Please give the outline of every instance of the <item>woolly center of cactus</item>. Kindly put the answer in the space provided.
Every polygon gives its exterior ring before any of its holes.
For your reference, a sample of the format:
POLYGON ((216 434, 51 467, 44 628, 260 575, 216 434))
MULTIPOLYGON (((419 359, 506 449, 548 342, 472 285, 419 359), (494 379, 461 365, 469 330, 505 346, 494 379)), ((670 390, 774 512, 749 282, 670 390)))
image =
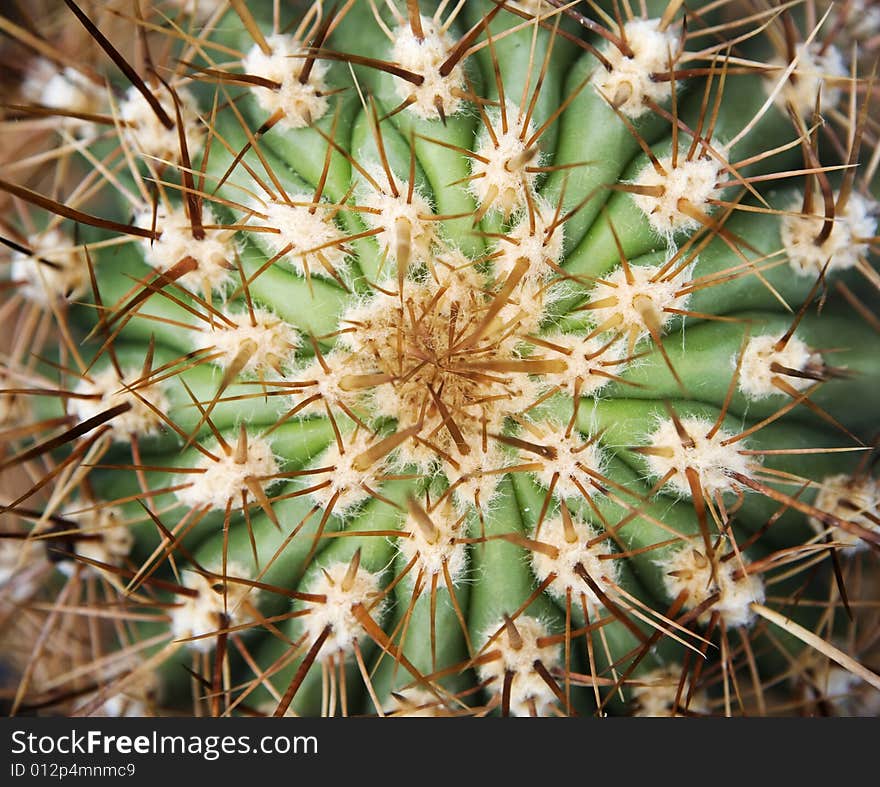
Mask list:
POLYGON ((296 375, 298 382, 293 384, 303 388, 306 394, 295 393, 291 399, 291 406, 306 413, 315 412, 326 414, 326 407, 335 408, 356 403, 359 399, 362 392, 358 389, 352 390, 352 372, 363 367, 363 359, 343 351, 335 350, 304 368, 296 375))
POLYGON ((266 53, 256 44, 242 62, 246 74, 266 80, 268 84, 254 86, 251 90, 259 105, 273 117, 278 117, 281 126, 291 129, 304 128, 321 119, 328 111, 329 103, 325 95, 326 90, 325 77, 329 66, 324 62, 305 57, 306 52, 294 37, 278 35, 266 39, 272 52, 266 53))
POLYGON ((73 391, 77 396, 71 398, 68 405, 70 413, 82 421, 92 418, 112 408, 127 404, 129 409, 112 419, 108 426, 111 437, 116 441, 128 441, 133 436, 148 436, 156 433, 162 425, 161 413, 167 412, 168 403, 160 385, 141 382, 141 370, 128 369, 120 376, 114 368, 108 368, 83 379, 73 391))
POLYGON ((183 87, 175 87, 176 103, 167 93, 155 97, 166 116, 173 123, 170 127, 164 124, 151 105, 137 88, 130 87, 119 107, 119 114, 122 136, 134 153, 154 158, 161 162, 176 162, 180 155, 180 134, 176 120, 179 110, 189 155, 193 156, 202 149, 207 131, 199 119, 198 102, 189 90, 183 87))
POLYGON ((749 459, 738 451, 735 444, 726 444, 733 436, 723 429, 715 429, 713 422, 696 418, 685 418, 677 423, 670 419, 663 420, 647 440, 647 450, 643 449, 651 475, 666 480, 664 485, 683 497, 691 497, 692 491, 689 474, 696 480, 702 493, 710 497, 718 493, 732 492, 742 488, 730 474, 731 470, 747 477, 752 475, 752 466, 749 459))
MULTIPOLYGON (((814 502, 816 508, 832 516, 859 526, 867 531, 880 534, 880 482, 870 477, 853 477, 843 474, 824 479, 814 502)), ((869 543, 858 536, 858 534, 836 525, 829 527, 811 516, 808 521, 817 533, 830 532, 830 537, 835 543, 843 546, 844 553, 851 554, 869 549, 869 543)))
POLYGON ((560 647, 542 642, 549 634, 547 627, 539 619, 521 614, 514 622, 499 622, 487 632, 487 638, 501 630, 488 649, 495 657, 479 665, 477 670, 480 680, 488 685, 498 701, 503 702, 505 693, 509 698, 509 709, 511 714, 517 716, 547 716, 558 703, 556 695, 535 667, 536 662, 540 662, 548 673, 561 663, 560 647))
POLYGON ((484 290, 482 278, 471 269, 456 270, 437 264, 424 281, 405 281, 402 295, 396 292, 396 283, 378 288, 370 300, 355 307, 343 317, 342 323, 356 328, 343 339, 353 354, 341 360, 351 366, 352 378, 346 382, 350 388, 362 386, 370 391, 375 414, 395 419, 400 428, 421 424, 420 435, 442 452, 447 452, 454 443, 464 455, 474 445, 482 442, 484 430, 497 431, 507 416, 523 403, 521 397, 528 388, 528 375, 565 369, 564 361, 521 356, 517 348, 520 329, 520 307, 510 302, 514 287, 503 287, 494 298, 484 290), (368 358, 371 366, 358 368, 368 358))
MULTIPOLYGON (((877 204, 856 193, 851 193, 843 209, 836 209, 832 224, 822 215, 806 215, 799 213, 802 208, 800 201, 789 208, 797 215, 787 215, 783 217, 780 228, 781 236, 789 263, 797 275, 814 276, 827 265, 827 271, 851 269, 869 254, 871 240, 877 232, 877 204)), ((817 196, 816 211, 825 203, 817 196)), ((837 194, 834 202, 839 202, 837 194)))
POLYGON ((740 389, 748 398, 757 399, 780 393, 786 388, 802 391, 807 389, 823 376, 824 363, 820 354, 811 350, 807 344, 795 336, 789 337, 781 347, 779 336, 765 335, 750 339, 743 354, 738 384, 740 389))
POLYGON ((353 651, 355 641, 364 636, 364 629, 355 611, 356 606, 375 617, 381 615, 381 603, 374 607, 381 596, 381 575, 372 573, 359 566, 356 560, 351 563, 339 562, 325 567, 308 589, 309 593, 325 597, 323 601, 316 602, 304 619, 305 634, 308 642, 316 642, 321 636, 326 636, 318 658, 324 662, 338 654, 347 655, 353 651))
POLYGON ((604 604, 586 579, 585 574, 602 593, 607 593, 610 584, 616 584, 618 571, 615 561, 607 559, 612 550, 608 540, 597 538, 597 532, 586 523, 564 515, 548 519, 542 523, 536 537, 541 544, 532 551, 532 565, 536 576, 541 583, 553 575, 548 589, 553 595, 564 598, 569 590, 575 598, 584 598, 589 607, 596 609, 604 604))
MULTIPOLYGON (((187 640, 187 646, 201 653, 208 653, 216 646, 216 632, 231 627, 246 624, 254 620, 252 604, 256 597, 256 591, 243 583, 225 583, 220 579, 193 572, 187 572, 183 579, 185 588, 195 592, 178 594, 178 605, 171 610, 171 631, 176 640, 187 640)), ((246 577, 250 574, 241 565, 231 562, 226 566, 227 576, 246 577)))
POLYGON ((659 104, 666 100, 671 93, 671 81, 667 79, 656 79, 655 75, 667 73, 674 67, 680 53, 678 39, 680 34, 671 27, 660 30, 660 19, 634 19, 624 24, 622 37, 629 47, 629 53, 611 44, 605 46, 602 53, 609 64, 597 66, 592 81, 593 87, 614 106, 631 118, 636 119, 650 110, 651 102, 659 104))
POLYGON ((446 74, 441 72, 441 68, 450 56, 455 42, 434 19, 420 16, 421 38, 415 35, 410 25, 400 25, 393 32, 392 60, 398 65, 421 78, 421 85, 399 78, 395 78, 395 87, 401 100, 407 102, 410 109, 422 118, 432 120, 453 115, 458 111, 462 103, 460 96, 464 87, 464 71, 460 61, 446 74))
POLYGON ((744 559, 739 554, 722 561, 717 554, 711 558, 695 547, 686 546, 659 563, 664 573, 664 581, 670 597, 675 599, 682 593, 686 594, 685 609, 694 609, 717 594, 717 600, 699 616, 698 620, 705 624, 713 613, 718 613, 726 625, 733 627, 746 626, 756 617, 751 607, 752 603, 762 603, 765 597, 763 585, 759 577, 744 573, 744 559))
MULTIPOLYGON (((190 257, 195 263, 194 268, 183 273, 176 280, 183 286, 203 293, 208 298, 212 291, 222 291, 233 279, 235 248, 229 231, 207 228, 196 230, 183 208, 178 207, 170 211, 160 208, 155 212, 151 209, 144 210, 136 218, 136 225, 147 229, 154 228, 160 234, 157 240, 143 240, 142 245, 145 261, 160 272, 167 272, 190 257)), ((211 211, 203 206, 201 219, 204 225, 217 224, 211 211)))
POLYGON ((32 255, 25 255, 18 252, 13 253, 10 275, 11 280, 17 283, 17 291, 29 300, 47 307, 59 299, 77 299, 85 293, 89 285, 88 271, 81 253, 62 232, 52 229, 28 239, 32 255))

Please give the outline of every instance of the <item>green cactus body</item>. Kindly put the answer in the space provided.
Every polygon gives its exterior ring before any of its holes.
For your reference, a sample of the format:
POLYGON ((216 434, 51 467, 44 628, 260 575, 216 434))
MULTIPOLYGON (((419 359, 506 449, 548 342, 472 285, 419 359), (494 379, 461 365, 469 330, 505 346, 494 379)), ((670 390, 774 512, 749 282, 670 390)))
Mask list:
MULTIPOLYGON (((211 4, 175 12, 183 37, 153 9, 141 11, 172 57, 173 78, 140 82, 159 110, 114 72, 99 111, 115 119, 81 138, 66 163, 95 172, 93 189, 55 196, 75 210, 47 220, 35 186, 12 193, 48 229, 22 238, 16 265, 31 265, 31 298, 65 338, 26 378, 53 395, 25 395, 36 428, 11 434, 19 454, 57 486, 44 515, 26 514, 34 544, 49 543, 69 576, 104 576, 104 596, 128 610, 104 647, 132 655, 124 670, 99 681, 90 711, 149 676, 158 707, 179 708, 193 692, 199 709, 232 714, 559 715, 632 712, 736 713, 730 680, 754 698, 801 650, 808 629, 830 643, 844 616, 832 565, 876 558, 878 494, 867 470, 880 372, 870 248, 877 234, 876 204, 853 170, 810 159, 809 113, 770 98, 805 82, 749 65, 768 55, 778 19, 729 19, 713 4, 661 2, 641 3, 645 17, 615 4, 535 2, 353 2, 335 9, 305 4, 278 23, 269 4, 211 4), (58 250, 37 244, 66 221, 77 276, 59 289, 46 273, 67 270, 58 250), (821 617, 812 602, 832 593, 835 608, 821 617), (114 558, 110 535, 121 532, 130 540, 114 558), (86 519, 113 510, 113 527, 86 519)), ((825 94, 827 114, 846 116, 846 97, 825 94)), ((830 129, 851 159, 856 137, 830 129)), ((858 679, 880 688, 880 679, 856 664, 858 679)), ((831 660, 857 662, 829 643, 831 660)))

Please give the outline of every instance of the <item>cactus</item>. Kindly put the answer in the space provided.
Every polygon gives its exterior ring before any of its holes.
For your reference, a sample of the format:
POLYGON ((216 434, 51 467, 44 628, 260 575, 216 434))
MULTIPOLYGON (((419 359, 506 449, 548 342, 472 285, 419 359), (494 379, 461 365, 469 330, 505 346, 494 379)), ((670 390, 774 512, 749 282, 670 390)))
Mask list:
POLYGON ((848 40, 847 12, 836 23, 815 4, 628 2, 350 0, 344 3, 142 2, 133 6, 64 1, 50 15, 57 28, 75 29, 91 40, 88 59, 10 15, 1 28, 31 56, 4 129, 34 128, 41 148, 2 168, 5 316, 17 325, 5 350, 0 410, 4 442, 0 598, 4 638, 33 644, 11 654, 10 712, 251 715, 722 715, 874 711, 880 684, 873 669, 880 484, 872 475, 880 368, 876 239, 871 82, 848 40))

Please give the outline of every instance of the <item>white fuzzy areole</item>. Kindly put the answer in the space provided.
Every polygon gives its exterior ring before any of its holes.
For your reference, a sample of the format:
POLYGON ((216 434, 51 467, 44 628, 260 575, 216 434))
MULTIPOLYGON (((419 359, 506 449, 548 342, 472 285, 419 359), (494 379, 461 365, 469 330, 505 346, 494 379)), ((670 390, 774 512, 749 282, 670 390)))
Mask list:
POLYGON ((218 459, 201 454, 193 467, 203 469, 203 473, 184 475, 183 480, 190 485, 175 492, 180 503, 189 508, 197 509, 224 510, 231 499, 233 509, 242 506, 242 492, 247 491, 249 499, 253 500, 253 495, 248 489, 247 479, 253 479, 264 491, 277 480, 269 477, 278 474, 279 466, 273 454, 271 444, 265 439, 249 436, 247 442, 247 453, 244 462, 238 463, 235 458, 235 448, 229 456, 217 445, 212 445, 209 449, 218 459))
MULTIPOLYGON (((340 319, 340 327, 353 329, 339 336, 337 344, 348 353, 365 356, 375 353, 374 343, 387 331, 388 314, 399 314, 400 300, 396 292, 398 283, 384 278, 368 296, 356 298, 345 310, 340 319)), ((328 366, 333 369, 341 363, 347 363, 351 361, 337 349, 326 356, 328 366), (330 363, 331 355, 336 362, 330 363)), ((408 289, 411 284, 407 282, 408 289)))
POLYGON ((207 341, 218 351, 224 353, 213 362, 226 369, 243 349, 247 351, 247 359, 239 373, 245 375, 259 374, 271 377, 277 374, 276 369, 290 366, 295 360, 296 351, 301 343, 299 335, 295 329, 272 312, 265 309, 255 308, 251 311, 246 310, 239 312, 224 311, 224 317, 233 323, 234 327, 219 319, 215 320, 193 343, 197 350, 207 341))
POLYGON ((640 172, 635 182, 638 186, 663 188, 661 196, 631 194, 633 201, 644 214, 653 230, 671 245, 675 234, 694 231, 703 226, 699 220, 682 211, 683 201, 704 214, 709 214, 715 209, 711 202, 721 194, 717 185, 727 163, 723 147, 715 142, 712 147, 719 155, 720 159, 708 154, 692 159, 686 159, 687 149, 681 152, 674 168, 671 155, 657 159, 664 173, 659 173, 650 161, 640 172))
POLYGON ((271 115, 279 111, 284 114, 279 124, 282 128, 297 129, 309 126, 323 117, 329 109, 325 79, 329 66, 327 62, 319 59, 314 61, 306 83, 300 82, 300 75, 306 63, 305 51, 300 41, 291 36, 277 35, 266 38, 272 54, 265 53, 255 44, 243 61, 243 69, 246 74, 263 78, 277 83, 280 87, 252 86, 251 91, 261 108, 271 115))
MULTIPOLYGON (((490 279, 484 272, 478 271, 472 260, 456 248, 436 249, 429 262, 428 286, 435 288, 444 288, 444 296, 437 304, 437 308, 446 315, 451 315, 452 303, 466 304, 480 298, 490 285, 490 279)), ((393 290, 393 284, 389 281, 386 288, 393 290)))
MULTIPOLYGON (((556 295, 566 292, 563 288, 555 290, 547 286, 547 282, 527 273, 515 286, 493 322, 497 339, 497 350, 511 359, 521 357, 523 346, 521 337, 540 334, 548 305, 556 295)), ((516 383, 519 388, 535 390, 538 380, 537 376, 530 379, 523 375, 516 375, 515 379, 508 378, 516 383), (535 385, 526 385, 529 381, 535 385)), ((497 292, 506 282, 502 278, 485 292, 497 292)), ((508 407, 508 412, 516 412, 516 408, 508 407)))
POLYGON ((708 714, 710 710, 709 700, 704 690, 690 691, 691 683, 690 676, 686 677, 680 693, 679 688, 681 681, 681 667, 669 665, 657 668, 638 678, 638 685, 633 686, 631 692, 634 708, 632 716, 650 718, 677 717, 708 714), (676 696, 679 702, 676 707, 676 696))
MULTIPOLYGON (((45 107, 76 113, 93 114, 105 111, 106 91, 104 87, 93 82, 79 71, 70 67, 61 68, 42 56, 32 60, 21 86, 22 99, 45 107)), ((78 130, 93 127, 91 123, 73 118, 54 117, 52 122, 68 127, 72 126, 78 130)))
POLYGON ((333 467, 333 471, 314 476, 314 484, 329 481, 328 485, 315 490, 309 494, 320 507, 326 508, 334 496, 338 495, 333 507, 333 512, 338 516, 344 516, 355 506, 371 496, 365 486, 375 490, 383 484, 382 476, 389 457, 384 457, 363 470, 355 466, 359 457, 366 451, 373 447, 382 439, 365 430, 360 430, 353 436, 343 436, 344 453, 340 451, 339 441, 334 440, 328 447, 314 462, 315 467, 333 467))
POLYGON ((382 593, 381 573, 372 573, 359 566, 346 586, 346 579, 351 565, 346 562, 336 562, 324 568, 307 589, 307 593, 326 596, 326 601, 313 603, 303 621, 305 642, 314 643, 329 626, 330 631, 318 655, 318 661, 325 661, 338 655, 344 658, 353 652, 355 640, 364 639, 366 632, 352 610, 358 603, 368 610, 374 620, 381 617, 385 604, 385 600, 374 606, 376 600, 382 593))
MULTIPOLYGON (((510 271, 504 271, 495 265, 494 281, 489 279, 458 251, 449 251, 433 256, 431 271, 432 296, 439 287, 443 289, 442 297, 436 306, 437 314, 445 320, 452 318, 453 306, 459 313, 456 320, 461 320, 462 309, 470 318, 476 316, 484 307, 488 299, 503 286, 510 271)), ((521 336, 537 332, 544 317, 549 290, 541 274, 531 265, 513 289, 493 322, 495 329, 488 332, 497 338, 496 348, 500 353, 512 358, 518 356, 521 348, 521 336), (516 326, 516 330, 508 330, 506 338, 497 335, 502 326, 516 326)))
POLYGON ((520 259, 527 259, 530 265, 523 279, 543 280, 556 274, 552 265, 560 265, 563 255, 564 223, 560 222, 554 226, 554 220, 558 218, 554 207, 541 197, 534 198, 534 210, 523 212, 512 226, 497 243, 493 262, 496 278, 502 280, 510 274, 520 259))
POLYGON ((287 376, 287 380, 310 384, 304 386, 290 397, 288 405, 292 408, 300 406, 303 401, 319 394, 320 398, 303 407, 298 412, 305 414, 317 414, 326 415, 327 411, 325 404, 334 410, 342 406, 356 406, 362 391, 347 391, 342 388, 342 383, 346 377, 361 370, 361 362, 370 360, 367 356, 349 355, 345 350, 335 349, 323 356, 328 370, 317 360, 313 361, 287 376))
MULTIPOLYGON (((188 570, 183 577, 183 583, 187 588, 198 591, 197 596, 179 595, 177 599, 178 606, 172 608, 170 627, 175 640, 189 640, 186 646, 200 653, 209 653, 216 645, 215 637, 203 636, 225 629, 256 621, 246 602, 253 602, 259 592, 248 585, 231 581, 224 584, 220 578, 208 577, 188 570)), ((250 574, 245 568, 231 560, 226 567, 226 577, 250 578, 250 574)))
POLYGON ((537 173, 527 170, 540 164, 540 152, 527 149, 526 142, 534 135, 535 129, 531 120, 524 129, 526 119, 525 112, 508 100, 505 107, 506 129, 500 109, 487 112, 484 121, 491 125, 492 134, 484 127, 478 134, 475 152, 478 157, 471 158, 471 173, 470 188, 482 210, 489 203, 489 210, 501 213, 505 219, 516 211, 525 207, 528 199, 527 194, 534 194, 537 173))
POLYGON ((35 569, 39 570, 46 563, 46 554, 45 541, 35 538, 0 538, 0 591, 4 600, 14 602, 24 601, 40 588, 37 578, 33 576, 35 569))
MULTIPOLYGON (((824 216, 799 214, 802 208, 801 198, 788 209, 796 215, 785 215, 782 219, 780 231, 784 249, 791 267, 796 275, 814 278, 828 263, 827 272, 846 270, 854 267, 870 253, 869 240, 877 234, 877 222, 878 207, 877 203, 854 192, 849 195, 844 211, 835 214, 833 227, 828 237, 820 246, 815 243, 823 229, 824 216)), ((817 209, 821 210, 821 198, 817 209)))
POLYGON ((429 588, 435 575, 438 588, 447 586, 446 576, 447 572, 454 586, 467 568, 467 546, 459 541, 465 536, 465 516, 455 509, 449 496, 437 507, 427 513, 436 531, 429 535, 410 513, 403 527, 403 536, 398 542, 401 555, 407 563, 416 557, 416 563, 409 576, 414 581, 420 572, 424 572, 424 580, 429 588))
POLYGON ((595 89, 631 119, 637 119, 650 110, 649 101, 660 104, 671 96, 671 80, 653 80, 653 74, 667 74, 675 65, 679 48, 680 32, 674 25, 660 31, 660 19, 633 19, 625 24, 623 29, 626 40, 633 54, 629 56, 625 55, 612 43, 606 44, 601 53, 610 64, 610 70, 600 64, 596 66, 591 82, 595 89))
MULTIPOLYGON (((840 519, 857 525, 873 533, 880 534, 880 526, 869 517, 880 518, 880 480, 869 477, 857 478, 844 474, 824 478, 814 503, 814 507, 840 519)), ((850 556, 869 549, 870 544, 855 534, 839 526, 830 526, 830 536, 835 543, 843 545, 842 552, 850 556)), ((809 517, 808 522, 817 533, 823 534, 829 531, 829 527, 814 517, 809 517)))
POLYGON ((265 242, 276 255, 284 251, 283 259, 300 275, 332 276, 327 267, 339 273, 344 268, 347 255, 344 245, 346 237, 334 221, 335 208, 325 203, 313 204, 313 195, 299 193, 290 196, 290 203, 270 201, 263 205, 255 205, 254 209, 267 215, 266 219, 254 218, 256 224, 273 228, 277 233, 259 233, 259 238, 265 242))
POLYGON ((138 369, 124 369, 121 379, 112 366, 81 380, 73 391, 78 394, 100 395, 100 398, 79 398, 71 397, 68 401, 68 411, 81 422, 124 403, 131 403, 131 408, 109 420, 110 434, 115 442, 128 442, 132 435, 143 437, 154 435, 161 430, 163 422, 158 413, 168 412, 168 402, 160 383, 144 384, 137 383, 143 372, 138 369))
POLYGON ((422 41, 415 37, 409 24, 401 24, 393 32, 394 41, 392 46, 391 59, 396 65, 423 78, 422 85, 416 85, 409 81, 398 77, 394 78, 395 90, 402 101, 411 101, 408 110, 427 120, 434 120, 442 118, 437 104, 442 108, 443 116, 449 117, 458 112, 462 105, 460 93, 465 87, 464 70, 461 62, 457 63, 446 77, 442 76, 439 70, 453 50, 455 42, 432 17, 421 16, 422 41))
MULTIPOLYGON (((396 180, 397 197, 389 190, 377 190, 370 184, 359 202, 367 210, 361 215, 371 229, 382 229, 375 237, 385 261, 380 272, 383 277, 393 275, 394 271, 388 263, 403 264, 405 268, 424 263, 430 258, 437 239, 436 224, 432 209, 427 200, 414 189, 411 198, 408 197, 409 181, 396 180)), ((380 169, 372 167, 368 170, 376 184, 386 183, 387 175, 380 169)))
MULTIPOLYGON (((122 511, 117 508, 96 508, 78 513, 63 513, 64 518, 76 522, 79 527, 79 535, 91 537, 84 539, 74 536, 73 549, 75 554, 98 562, 113 566, 122 566, 134 545, 134 537, 125 521, 122 511)), ((88 575, 96 576, 101 575, 102 570, 71 558, 60 561, 57 565, 60 571, 69 576, 73 575, 77 569, 88 575)))
POLYGON ((617 299, 615 303, 590 310, 595 324, 600 325, 610 322, 615 323, 614 328, 627 336, 633 336, 637 341, 649 336, 650 332, 646 322, 646 313, 650 312, 656 319, 662 331, 676 315, 670 311, 686 309, 689 298, 689 293, 678 294, 689 280, 693 268, 693 263, 682 270, 672 269, 657 278, 662 268, 658 265, 629 265, 629 275, 632 281, 628 280, 625 270, 622 265, 598 281, 591 295, 591 301, 597 303, 612 298, 617 299))
POLYGON ((751 607, 752 603, 763 603, 765 596, 763 583, 758 576, 747 574, 737 577, 733 576, 749 563, 744 557, 736 556, 724 561, 716 559, 714 580, 711 561, 702 551, 702 542, 697 547, 696 543, 681 548, 657 563, 663 573, 663 579, 669 597, 674 600, 684 590, 687 594, 685 609, 693 609, 715 594, 719 594, 719 599, 699 616, 698 621, 705 624, 716 611, 728 627, 748 626, 756 617, 751 607))
POLYGON ((795 336, 789 338, 784 348, 776 351, 775 346, 780 337, 773 335, 761 335, 750 339, 743 353, 738 383, 740 390, 750 399, 760 399, 784 393, 772 383, 776 377, 784 380, 789 386, 800 392, 815 384, 815 380, 772 371, 771 367, 774 363, 786 368, 803 372, 815 372, 820 373, 824 366, 821 354, 814 351, 804 342, 795 336))
MULTIPOLYGON (((153 92, 157 101, 174 125, 168 129, 159 119, 150 104, 139 90, 133 86, 128 89, 119 107, 119 117, 122 135, 136 156, 140 155, 174 163, 180 159, 181 150, 175 103, 165 90, 153 92)), ((206 136, 206 129, 199 120, 198 104, 193 94, 185 87, 177 86, 175 90, 179 103, 179 107, 190 158, 194 158, 202 149, 206 136)))
POLYGON ((609 340, 608 335, 587 337, 573 334, 553 333, 540 337, 544 340, 560 348, 560 350, 539 347, 545 355, 554 360, 562 360, 565 364, 565 369, 560 372, 548 372, 541 375, 540 380, 542 386, 555 387, 573 394, 576 386, 576 381, 581 381, 578 390, 581 396, 595 396, 612 381, 606 374, 619 374, 624 370, 625 364, 619 363, 625 346, 622 342, 609 340))
POLYGON ((588 523, 572 517, 572 522, 575 538, 570 542, 561 516, 555 516, 544 521, 537 536, 538 540, 555 548, 559 552, 555 557, 538 550, 532 550, 531 559, 533 570, 539 582, 543 583, 552 573, 555 577, 548 587, 549 592, 558 598, 565 598, 569 589, 574 599, 584 598, 589 608, 595 609, 603 605, 599 597, 575 569, 580 564, 603 593, 608 593, 611 585, 617 583, 619 571, 617 561, 602 558, 613 553, 609 538, 590 543, 599 535, 588 523))
POLYGON ((651 477, 662 478, 671 470, 676 470, 664 486, 681 497, 691 497, 691 489, 686 476, 686 469, 691 468, 696 471, 703 494, 710 497, 718 493, 734 492, 743 488, 728 474, 731 470, 747 477, 752 477, 757 457, 742 455, 738 449, 742 442, 723 445, 733 435, 723 429, 718 429, 711 438, 705 436, 714 428, 714 423, 705 419, 687 417, 679 420, 693 442, 694 446, 683 446, 672 419, 662 419, 654 431, 646 440, 644 445, 671 452, 671 456, 645 455, 651 477))
POLYGON ((71 239, 58 229, 50 229, 39 235, 31 236, 28 241, 32 254, 28 255, 13 251, 9 278, 18 284, 16 291, 27 299, 46 308, 60 300, 76 300, 86 293, 90 285, 89 274, 85 258, 79 246, 74 245, 71 239))
POLYGON ((870 54, 871 48, 870 43, 880 32, 880 9, 875 0, 850 0, 844 3, 836 2, 827 3, 834 7, 827 23, 827 29, 837 31, 842 23, 844 28, 838 35, 844 42, 840 48, 844 51, 852 51, 850 46, 853 42, 870 44, 865 54, 870 54), (840 19, 846 11, 846 20, 840 19))
MULTIPOLYGON (((776 94, 775 102, 784 113, 788 104, 792 104, 802 116, 811 116, 816 107, 816 100, 821 91, 821 111, 828 111, 835 108, 840 102, 843 95, 841 84, 849 76, 847 64, 841 52, 837 47, 814 41, 808 46, 803 43, 796 44, 797 65, 783 88, 776 94)), ((764 84, 768 93, 775 90, 782 75, 790 63, 779 58, 775 58, 769 62, 775 69, 770 70, 764 84)))
MULTIPOLYGON (((234 267, 235 245, 229 231, 217 229, 204 229, 205 236, 201 240, 193 237, 192 224, 183 207, 176 207, 170 213, 160 207, 155 216, 155 229, 160 235, 157 240, 144 239, 141 246, 146 263, 161 272, 166 272, 186 257, 192 257, 198 264, 197 268, 180 276, 176 281, 180 285, 208 296, 213 292, 223 292, 236 278, 234 267)), ((141 228, 152 229, 154 225, 153 209, 149 207, 137 215, 135 223, 141 228)), ((202 224, 207 225, 216 225, 217 221, 207 206, 202 207, 202 224)))
MULTIPOLYGON (((539 460, 543 468, 535 473, 535 477, 543 487, 549 488, 554 476, 559 475, 553 492, 558 496, 565 499, 584 497, 577 484, 588 492, 596 489, 592 485, 593 478, 585 469, 601 475, 604 464, 604 460, 597 441, 589 442, 576 430, 566 437, 564 426, 555 425, 545 431, 539 441, 527 434, 526 438, 552 450, 553 454, 542 455, 539 460)), ((523 450, 521 456, 522 462, 534 462, 537 458, 532 451, 523 450)))
MULTIPOLYGON (((872 686, 845 668, 827 662, 809 672, 809 682, 799 680, 797 688, 803 695, 805 706, 821 699, 824 710, 831 706, 833 715, 837 717, 852 717, 875 718, 880 717, 880 693, 872 686)), ((837 642, 835 646, 845 648, 845 643, 837 642)))
POLYGON ((461 454, 454 445, 448 452, 457 465, 447 461, 442 462, 444 475, 454 485, 453 500, 459 511, 463 513, 473 508, 478 500, 480 507, 490 506, 496 496, 504 474, 498 471, 509 463, 509 458, 501 451, 496 441, 489 441, 485 451, 480 444, 470 445, 471 451, 465 455, 461 454))
POLYGON ((487 640, 502 628, 501 632, 487 649, 487 653, 497 651, 501 656, 481 664, 476 668, 480 682, 491 682, 489 688, 500 700, 506 673, 510 671, 513 675, 510 687, 510 714, 514 716, 530 716, 532 703, 538 716, 548 716, 558 705, 557 697, 533 666, 538 659, 549 672, 561 664, 561 655, 559 645, 540 645, 538 640, 549 635, 549 630, 543 622, 531 616, 521 615, 513 621, 522 643, 516 649, 504 621, 499 621, 485 632, 482 641, 487 640))

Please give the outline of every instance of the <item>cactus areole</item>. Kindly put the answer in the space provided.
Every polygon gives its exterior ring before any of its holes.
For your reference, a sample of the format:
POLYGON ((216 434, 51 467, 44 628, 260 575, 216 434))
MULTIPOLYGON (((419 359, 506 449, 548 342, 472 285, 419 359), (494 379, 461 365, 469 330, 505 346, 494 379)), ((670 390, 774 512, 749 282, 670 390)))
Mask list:
MULTIPOLYGON (((56 14, 92 41, 90 63, 65 54, 51 38, 20 37, 33 62, 15 117, 45 135, 40 152, 3 170, 4 316, 17 322, 3 355, 3 475, 20 481, 4 494, 0 599, 29 609, 57 600, 51 642, 75 619, 89 623, 89 645, 59 655, 70 678, 48 711, 278 715, 730 715, 766 711, 785 671, 810 653, 875 693, 880 683, 845 637, 851 579, 877 570, 880 490, 871 473, 880 368, 875 202, 865 92, 845 32, 816 13, 727 2, 408 1, 119 3, 117 13, 135 32, 102 32, 100 4, 68 1, 56 14)), ((44 694, 32 669, 16 702, 44 694)))

